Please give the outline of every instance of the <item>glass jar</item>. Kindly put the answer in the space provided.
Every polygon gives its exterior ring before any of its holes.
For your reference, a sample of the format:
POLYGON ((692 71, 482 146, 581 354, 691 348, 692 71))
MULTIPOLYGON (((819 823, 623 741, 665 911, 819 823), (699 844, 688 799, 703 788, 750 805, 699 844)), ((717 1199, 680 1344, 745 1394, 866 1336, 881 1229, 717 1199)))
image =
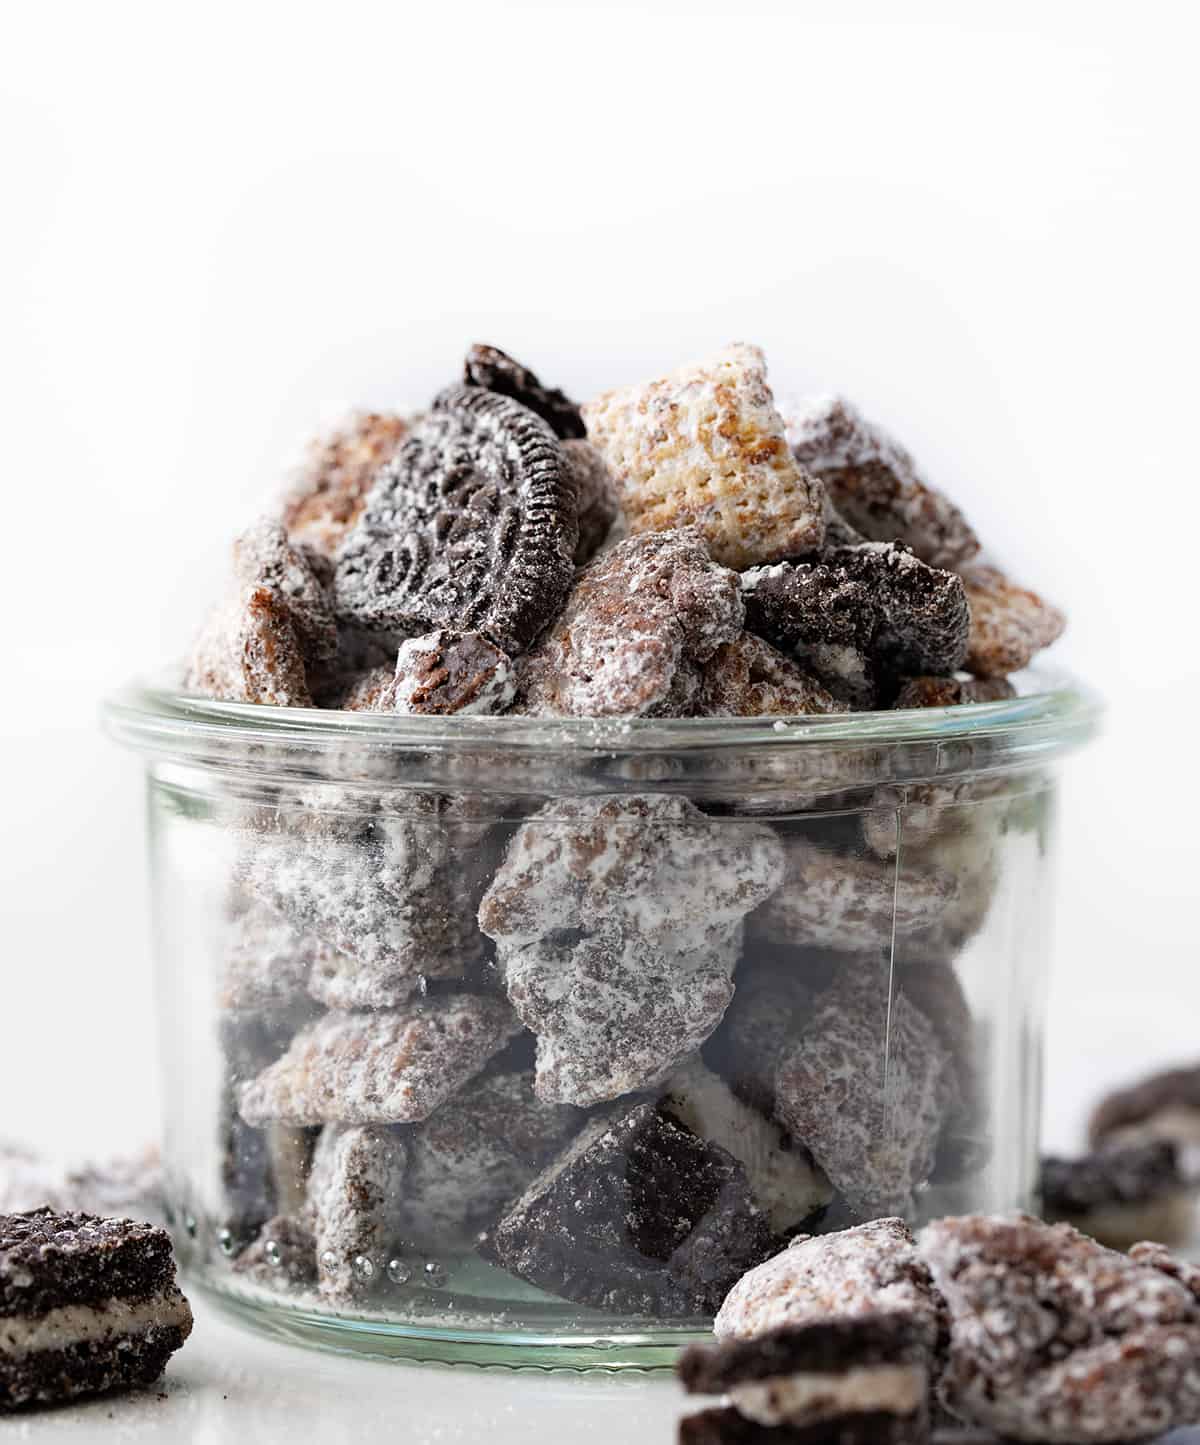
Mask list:
POLYGON ((577 1367, 663 1364, 708 1324, 729 1285, 795 1233, 833 1230, 864 1218, 1001 1210, 1030 1204, 1038 1145, 1041 1017, 1050 933, 1055 767, 1096 729, 1096 700, 1062 678, 1037 675, 1017 700, 948 708, 779 720, 555 721, 398 717, 207 702, 154 685, 132 687, 109 701, 108 727, 146 757, 171 1214, 181 1260, 192 1279, 252 1322, 295 1340, 405 1358, 577 1367))

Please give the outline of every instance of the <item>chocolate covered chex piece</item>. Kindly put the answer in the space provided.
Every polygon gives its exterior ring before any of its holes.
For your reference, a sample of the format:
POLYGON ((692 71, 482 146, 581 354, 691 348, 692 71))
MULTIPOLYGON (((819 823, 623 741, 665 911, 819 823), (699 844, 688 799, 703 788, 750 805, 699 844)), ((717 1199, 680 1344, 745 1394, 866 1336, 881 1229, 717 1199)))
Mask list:
POLYGON ((297 1035, 282 1058, 242 1088, 240 1099, 241 1116, 252 1125, 274 1120, 293 1124, 342 1123, 377 1124, 420 1121, 471 1078, 520 1031, 520 1024, 504 1000, 476 994, 428 998, 407 1007, 368 1014, 328 1013, 297 1035))
POLYGON ((915 1190, 928 1179, 933 1167, 937 1142, 955 1099, 949 1056, 929 1022, 903 992, 894 992, 889 971, 865 965, 843 971, 816 1003, 796 1042, 784 1052, 775 1072, 776 1112, 792 1134, 805 1144, 852 1209, 864 1216, 906 1213, 911 1206, 915 1190))
POLYGON ((884 542, 901 541, 934 567, 956 568, 978 553, 980 543, 957 505, 921 477, 910 454, 879 427, 865 419, 849 401, 836 395, 815 396, 787 410, 787 437, 798 462, 823 482, 839 515, 867 539, 884 542))
POLYGON ((705 665, 697 705, 697 715, 715 717, 753 717, 779 715, 823 714, 847 711, 847 705, 834 696, 816 679, 788 657, 751 633, 745 632, 733 641, 722 645, 705 665))
POLYGON ((567 440, 562 445, 570 480, 575 490, 578 512, 579 538, 575 554, 575 564, 582 567, 598 552, 612 531, 620 510, 614 480, 604 458, 592 444, 585 440, 567 440))
POLYGON ((906 679, 892 703, 895 709, 946 707, 1008 700, 1016 696, 1016 690, 1006 677, 982 678, 961 674, 954 676, 918 676, 906 679))
POLYGON ((281 1214, 266 1221, 253 1241, 238 1254, 233 1266, 235 1275, 269 1289, 307 1290, 317 1283, 317 1259, 316 1240, 309 1218, 295 1215, 281 1214))
POLYGON ((308 1182, 306 1214, 311 1221, 320 1292, 337 1303, 366 1295, 383 1274, 396 1204, 402 1192, 408 1165, 408 1148, 400 1133, 386 1126, 326 1124, 316 1147, 308 1182))
POLYGON ((596 558, 580 573, 560 615, 518 665, 518 712, 536 716, 585 717, 624 717, 687 714, 700 687, 700 668, 721 644, 736 639, 741 631, 744 612, 736 575, 711 561, 701 541, 693 533, 673 531, 628 538, 596 558))
POLYGON ((995 566, 978 563, 964 570, 962 575, 970 608, 971 623, 965 666, 980 678, 1004 677, 1027 666, 1036 654, 1056 641, 1065 629, 1066 619, 1061 611, 1030 590, 1019 587, 995 566))
POLYGON ((149 1225, 44 1209, 0 1216, 0 1413, 31 1405, 45 1405, 150 1384, 160 1376, 170 1356, 184 1344, 193 1326, 190 1306, 176 1285, 171 1241, 165 1232, 149 1225))
POLYGON ((332 945, 312 935, 301 932, 283 916, 256 900, 247 900, 229 921, 221 964, 219 1002, 224 1010, 264 1010, 286 1008, 307 995, 312 975, 337 967, 343 959, 332 945))
POLYGON ((752 1202, 742 1167, 723 1150, 700 1139, 647 1103, 595 1118, 533 1182, 492 1232, 491 1248, 503 1267, 541 1288, 591 1307, 636 1316, 689 1318, 711 1313, 739 1274, 770 1252, 772 1235, 752 1202))
POLYGON ((972 1215, 935 1221, 921 1233, 920 1250, 949 1305, 952 1322, 949 1361, 940 1385, 945 1404, 960 1418, 1012 1439, 1070 1445, 1143 1439, 1200 1419, 1200 1309, 1190 1288, 1163 1269, 1107 1249, 1065 1224, 1050 1225, 1023 1215, 986 1217, 972 1215))
POLYGON ((359 516, 376 474, 393 456, 408 431, 409 421, 394 412, 355 412, 328 435, 311 443, 304 467, 291 484, 283 506, 282 521, 293 544, 332 560, 345 536, 359 516))
POLYGON ((648 383, 608 392, 583 407, 588 437, 605 458, 614 475, 623 512, 633 533, 695 527, 703 536, 715 561, 739 569, 815 552, 824 542, 823 488, 794 460, 784 435, 784 426, 767 385, 765 359, 757 347, 736 343, 705 360, 648 383))
POLYGON ((839 1232, 816 1236, 798 1235, 786 1248, 749 1272, 731 1289, 713 1323, 717 1339, 754 1338, 778 1329, 821 1322, 830 1318, 875 1318, 884 1313, 898 1312, 915 1323, 917 1336, 932 1350, 945 1330, 945 1304, 934 1285, 927 1265, 920 1259, 912 1233, 900 1218, 880 1218, 839 1232))

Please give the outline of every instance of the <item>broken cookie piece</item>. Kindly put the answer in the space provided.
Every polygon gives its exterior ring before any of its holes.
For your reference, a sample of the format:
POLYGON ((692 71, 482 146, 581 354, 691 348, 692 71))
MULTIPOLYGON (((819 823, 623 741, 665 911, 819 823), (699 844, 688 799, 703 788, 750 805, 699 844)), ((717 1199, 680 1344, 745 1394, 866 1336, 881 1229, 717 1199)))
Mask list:
POLYGON ((150 1384, 160 1376, 170 1356, 184 1344, 192 1328, 191 1308, 176 1284, 171 1240, 165 1232, 144 1224, 45 1209, 0 1216, 0 1413, 35 1404, 45 1405, 150 1384))
POLYGON ((868 421, 843 397, 822 394, 789 409, 787 417, 787 437, 797 461, 824 484, 839 515, 867 539, 883 542, 901 541, 933 567, 957 568, 979 552, 979 541, 957 505, 921 477, 910 454, 879 427, 868 421))
POLYGON ((1041 1162, 1040 1193, 1043 1215, 1051 1222, 1066 1222, 1113 1249, 1126 1249, 1141 1240, 1157 1240, 1169 1245, 1186 1243, 1194 1218, 1194 1202, 1179 1168, 1176 1145, 1164 1139, 1107 1148, 1079 1159, 1048 1157, 1041 1162))
POLYGON ((329 1013, 297 1035, 281 1059, 243 1087, 240 1097, 241 1116, 252 1125, 272 1120, 295 1124, 342 1123, 377 1124, 420 1121, 472 1077, 520 1031, 520 1024, 504 1000, 477 995, 433 997, 402 1008, 367 1014, 329 1013))
POLYGON ((772 1249, 772 1237, 762 1214, 752 1204, 743 1168, 726 1151, 703 1141, 648 1103, 593 1119, 560 1156, 539 1175, 492 1232, 491 1248, 503 1267, 543 1289, 591 1307, 634 1316, 691 1318, 712 1313, 733 1281, 772 1249))
POLYGON ((560 615, 519 664, 517 712, 540 717, 630 717, 652 715, 685 715, 699 686, 699 669, 722 643, 734 640, 741 632, 744 610, 736 575, 711 561, 701 541, 692 533, 673 531, 628 538, 596 558, 580 573, 560 615))
POLYGON ((1200 1159, 1200 1065, 1163 1070, 1140 1080, 1131 1086, 1114 1090, 1103 1098, 1092 1113, 1088 1129, 1089 1140, 1093 1147, 1108 1147, 1157 1139, 1169 1139, 1178 1146, 1185 1171, 1190 1178, 1198 1172, 1197 1163, 1200 1159))
POLYGON ((823 488, 794 460, 784 435, 784 426, 766 382, 765 358, 757 347, 735 343, 705 361, 685 367, 649 383, 608 392, 582 408, 589 439, 603 455, 614 476, 622 509, 633 534, 692 527, 701 532, 715 561, 739 569, 815 552, 824 542, 823 488))

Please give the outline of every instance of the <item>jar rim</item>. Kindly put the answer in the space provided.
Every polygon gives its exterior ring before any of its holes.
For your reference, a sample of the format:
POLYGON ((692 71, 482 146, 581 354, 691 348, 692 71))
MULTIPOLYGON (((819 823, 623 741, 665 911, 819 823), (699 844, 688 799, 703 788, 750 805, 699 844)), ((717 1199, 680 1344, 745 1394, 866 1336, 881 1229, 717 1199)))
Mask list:
POLYGON ((1014 762, 1031 752, 1047 757, 1071 751, 1095 737, 1104 708, 1101 696, 1063 670, 1040 665, 1017 675, 1018 696, 1001 701, 926 708, 762 718, 538 718, 503 716, 413 716, 217 701, 181 691, 169 671, 135 679, 103 700, 103 719, 110 736, 135 750, 179 758, 209 753, 214 744, 254 744, 324 751, 361 744, 371 748, 483 750, 498 752, 637 755, 731 749, 758 753, 863 746, 888 749, 987 739, 990 753, 1011 754, 1014 762))

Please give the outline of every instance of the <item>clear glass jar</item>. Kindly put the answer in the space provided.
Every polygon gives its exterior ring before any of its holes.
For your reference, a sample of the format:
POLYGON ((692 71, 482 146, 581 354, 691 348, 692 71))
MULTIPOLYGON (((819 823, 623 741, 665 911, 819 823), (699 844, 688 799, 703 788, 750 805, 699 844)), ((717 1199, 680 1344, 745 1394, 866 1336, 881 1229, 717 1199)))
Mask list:
POLYGON ((1069 681, 1031 674, 1033 691, 1015 700, 943 709, 761 721, 546 722, 485 718, 422 719, 206 702, 155 686, 132 687, 109 701, 109 729, 145 755, 166 1100, 165 1155, 178 1252, 192 1279, 254 1323, 294 1339, 397 1357, 576 1367, 661 1364, 706 1325, 729 1284, 788 1237, 891 1213, 919 1222, 945 1212, 1010 1209, 1030 1202, 1038 1142, 1040 1023, 1049 948, 1056 763, 1095 732, 1097 702, 1069 681))

